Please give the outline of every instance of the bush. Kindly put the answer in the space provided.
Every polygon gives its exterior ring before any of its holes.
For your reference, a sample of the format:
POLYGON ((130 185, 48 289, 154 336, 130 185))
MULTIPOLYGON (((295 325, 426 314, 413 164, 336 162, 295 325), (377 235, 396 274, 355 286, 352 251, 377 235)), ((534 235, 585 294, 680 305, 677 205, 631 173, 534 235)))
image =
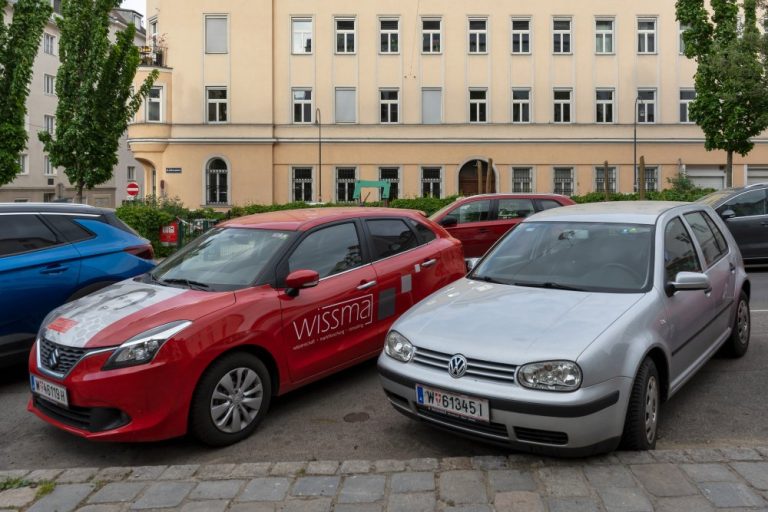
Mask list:
POLYGON ((150 241, 157 257, 164 257, 172 253, 174 248, 161 246, 159 238, 161 228, 172 221, 177 217, 176 213, 183 213, 179 208, 180 202, 167 206, 152 199, 147 201, 137 201, 123 204, 116 211, 117 216, 141 235, 150 241))
MULTIPOLYGON (((646 193, 646 200, 657 201, 673 201, 692 202, 714 191, 714 189, 705 189, 694 187, 690 189, 665 189, 661 191, 650 191, 646 193)), ((602 192, 592 192, 582 196, 572 196, 571 198, 577 203, 586 203, 601 202, 605 201, 605 194, 602 192)), ((609 194, 609 201, 634 201, 639 200, 639 195, 635 193, 624 194, 618 193, 609 194)))

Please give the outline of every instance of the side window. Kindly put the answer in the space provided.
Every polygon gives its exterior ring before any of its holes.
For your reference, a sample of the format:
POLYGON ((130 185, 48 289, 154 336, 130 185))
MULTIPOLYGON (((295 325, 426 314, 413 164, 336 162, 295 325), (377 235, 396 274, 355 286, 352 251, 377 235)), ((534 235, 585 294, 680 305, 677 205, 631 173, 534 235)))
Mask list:
POLYGON ((486 221, 490 219, 490 200, 481 200, 463 204, 448 214, 448 217, 452 217, 457 219, 458 224, 486 221))
POLYGON ((500 199, 498 209, 498 219, 503 220, 521 218, 527 217, 535 213, 532 200, 528 199, 500 199))
POLYGON ((78 221, 79 219, 70 216, 56 215, 44 215, 45 220, 63 235, 64 239, 71 243, 83 241, 94 237, 94 235, 83 227, 78 221))
POLYGON ((417 221, 413 219, 408 219, 408 223, 415 229, 421 240, 421 244, 426 244, 436 239, 437 235, 428 227, 422 223, 417 221))
POLYGON ((692 272, 700 272, 701 269, 691 237, 680 219, 676 217, 668 223, 665 229, 664 256, 667 282, 674 281, 677 273, 685 271, 692 272))
POLYGON ((719 208, 718 213, 722 214, 725 210, 730 210, 734 211, 736 217, 740 217, 762 215, 766 215, 766 195, 765 190, 756 190, 744 193, 738 196, 719 208))
POLYGON ((358 233, 353 223, 346 223, 320 229, 310 234, 302 241, 289 258, 289 273, 298 270, 315 270, 323 278, 361 266, 363 261, 358 233))
POLYGON ((701 212, 694 212, 683 215, 691 227, 695 237, 702 249, 707 266, 709 266, 720 258, 727 251, 719 245, 714 233, 705 219, 705 215, 701 212))
POLYGON ((370 232, 374 252, 373 256, 375 260, 381 259, 401 253, 414 248, 419 245, 416 235, 403 220, 397 219, 383 219, 379 220, 367 220, 366 223, 370 232))
POLYGON ((542 199, 540 200, 539 201, 539 205, 542 211, 555 208, 562 207, 563 205, 554 200, 548 199, 542 199))
POLYGON ((60 244, 55 235, 36 215, 6 215, 0 217, 0 257, 23 253, 47 248, 60 244))
POLYGON ((713 220, 710 215, 703 215, 708 225, 714 234, 719 250, 724 254, 728 252, 728 245, 724 236, 718 227, 713 220))

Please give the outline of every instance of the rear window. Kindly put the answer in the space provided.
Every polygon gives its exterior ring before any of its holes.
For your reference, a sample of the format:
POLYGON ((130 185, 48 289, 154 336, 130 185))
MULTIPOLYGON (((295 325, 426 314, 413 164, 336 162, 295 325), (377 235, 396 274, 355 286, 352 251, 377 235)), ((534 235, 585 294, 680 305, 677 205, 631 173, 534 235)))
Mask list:
POLYGON ((102 214, 107 223, 121 230, 129 233, 141 238, 141 235, 132 228, 126 224, 120 219, 112 212, 102 214))
POLYGON ((707 266, 711 265, 727 252, 727 247, 721 245, 710 226, 706 221, 703 212, 694 212, 683 215, 691 227, 695 238, 696 238, 702 250, 707 266))
POLYGON ((415 234, 402 219, 378 219, 376 220, 367 220, 366 223, 370 232, 374 253, 374 259, 380 259, 395 255, 417 247, 419 243, 415 234))
POLYGON ((421 243, 424 244, 431 242, 437 238, 436 234, 428 227, 422 223, 417 221, 413 219, 408 219, 408 223, 415 229, 421 240, 421 243))
MULTIPOLYGON (((78 221, 83 219, 63 215, 45 214, 44 219, 51 225, 63 236, 66 241, 73 243, 93 238, 95 235, 83 227, 78 221)), ((95 220, 95 218, 85 217, 89 220, 95 220)))
POLYGON ((54 246, 60 243, 52 230, 45 225, 37 215, 0 215, 0 257, 40 250, 54 246))

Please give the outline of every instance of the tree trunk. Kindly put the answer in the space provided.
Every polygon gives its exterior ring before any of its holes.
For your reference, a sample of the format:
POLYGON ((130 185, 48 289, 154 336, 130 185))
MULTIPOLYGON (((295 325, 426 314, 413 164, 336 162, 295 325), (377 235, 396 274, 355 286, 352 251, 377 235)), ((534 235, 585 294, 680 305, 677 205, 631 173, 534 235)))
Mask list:
POLYGON ((80 182, 76 184, 76 192, 75 203, 80 204, 84 203, 83 202, 83 193, 84 183, 80 182))
POLYGON ((729 188, 733 187, 733 150, 729 150, 727 152, 726 177, 725 188, 729 188))

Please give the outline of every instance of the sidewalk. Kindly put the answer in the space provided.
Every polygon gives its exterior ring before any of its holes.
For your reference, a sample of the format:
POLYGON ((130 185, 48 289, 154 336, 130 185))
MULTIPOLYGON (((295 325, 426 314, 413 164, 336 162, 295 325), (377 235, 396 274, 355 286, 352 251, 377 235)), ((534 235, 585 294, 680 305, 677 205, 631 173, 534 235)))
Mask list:
POLYGON ((0 471, 0 483, 14 478, 15 488, 0 492, 0 510, 18 510, 34 512, 126 512, 132 510, 180 510, 186 512, 318 512, 431 511, 476 512, 511 511, 518 512, 645 511, 704 512, 714 510, 768 510, 768 448, 748 448, 673 450, 650 452, 621 452, 584 460, 560 460, 521 455, 462 458, 365 461, 360 460, 131 467, 79 468, 62 470, 0 471))

